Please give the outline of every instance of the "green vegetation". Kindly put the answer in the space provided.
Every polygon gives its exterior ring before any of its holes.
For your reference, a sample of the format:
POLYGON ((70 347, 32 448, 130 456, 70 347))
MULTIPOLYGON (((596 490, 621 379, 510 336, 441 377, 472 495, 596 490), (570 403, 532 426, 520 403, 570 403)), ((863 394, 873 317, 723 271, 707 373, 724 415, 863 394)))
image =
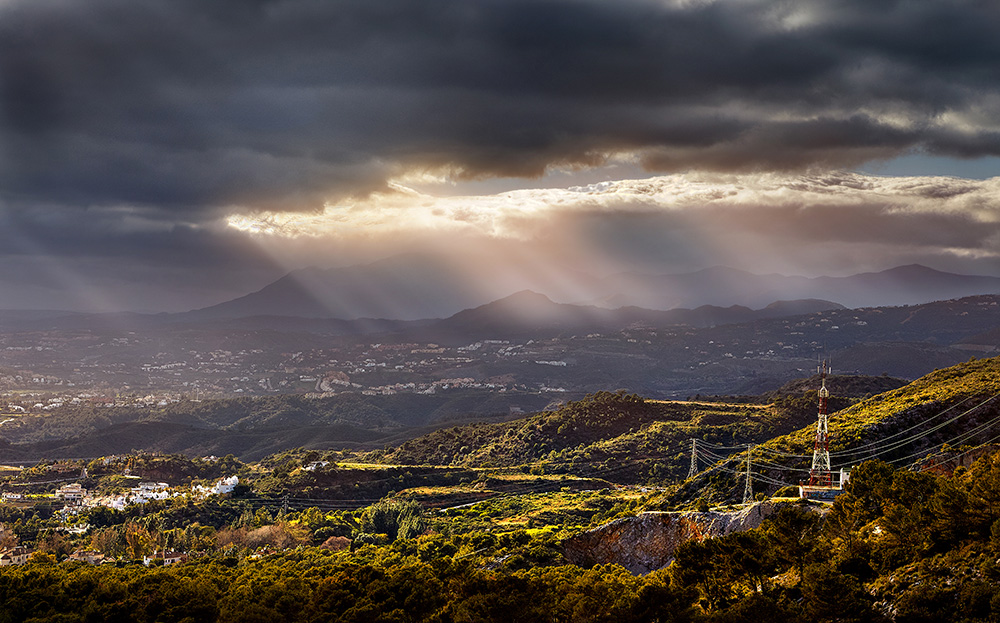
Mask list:
MULTIPOLYGON (((832 505, 785 501, 757 528, 712 539, 680 539, 671 566, 637 577, 614 565, 570 565, 564 543, 597 526, 647 510, 680 509, 709 514, 711 505, 733 500, 738 479, 723 462, 686 481, 688 438, 719 444, 760 443, 758 475, 790 480, 778 468, 808 461, 816 396, 779 396, 770 404, 655 402, 621 392, 601 392, 552 410, 511 422, 450 427, 378 452, 298 449, 249 464, 230 455, 213 460, 143 453, 97 460, 49 462, 0 476, 0 488, 34 494, 15 504, 0 504, 0 545, 36 548, 27 565, 0 567, 0 623, 4 621, 606 621, 676 621, 714 623, 750 621, 996 621, 1000 605, 1000 452, 983 442, 995 436, 991 424, 1000 412, 991 400, 1000 379, 1000 360, 973 360, 864 401, 830 400, 843 408, 831 417, 832 449, 838 457, 878 453, 877 460, 859 460, 844 491, 832 505), (102 494, 124 491, 141 479, 165 482, 182 491, 235 474, 242 484, 230 494, 197 499, 188 493, 116 511, 101 507, 67 513, 49 494, 60 483, 74 481, 102 494), (162 559, 142 560, 166 549, 186 552, 187 561, 164 568, 162 559), (95 567, 68 557, 80 549, 101 553, 111 562, 95 567), (932 472, 905 469, 929 453, 936 457, 932 472), (963 444, 942 448, 943 441, 959 436, 963 444)), ((791 492, 765 480, 760 494, 791 492)))
MULTIPOLYGON (((248 621, 504 621, 516 612, 518 621, 910 621, 941 620, 992 621, 1000 598, 1000 453, 995 453, 948 477, 895 470, 886 463, 868 462, 859 467, 843 495, 825 513, 801 504, 787 504, 756 529, 713 539, 687 541, 677 549, 673 566, 644 576, 633 576, 617 566, 581 567, 567 564, 559 544, 570 532, 554 526, 539 529, 442 531, 453 513, 430 520, 422 508, 404 500, 385 500, 362 511, 325 513, 314 508, 273 519, 268 512, 246 512, 219 528, 195 522, 173 524, 187 508, 176 506, 92 531, 90 545, 124 560, 116 565, 57 564, 71 548, 59 535, 38 533, 39 550, 27 565, 0 569, 1 620, 110 621, 248 621), (123 562, 165 547, 184 547, 192 560, 169 568, 123 562)), ((25 535, 43 520, 34 515, 13 530, 25 535)))
MULTIPOLYGON (((852 467, 869 458, 877 458, 899 466, 939 464, 944 473, 969 462, 981 453, 977 448, 995 436, 994 420, 1000 416, 1000 358, 973 360, 931 373, 903 387, 874 396, 838 410, 844 403, 831 396, 830 447, 834 469, 852 467)), ((807 392, 801 397, 778 398, 773 405, 791 414, 789 421, 798 423, 803 427, 786 435, 774 436, 755 448, 755 477, 764 482, 790 482, 790 475, 803 479, 809 467, 815 438, 815 392, 807 392)), ((735 473, 735 465, 745 462, 745 452, 738 452, 727 463, 706 471, 668 496, 661 506, 675 508, 690 504, 700 496, 718 503, 732 500, 743 491, 735 473)), ((772 495, 780 486, 766 483, 760 490, 772 495)))
POLYGON ((756 443, 802 426, 800 402, 775 405, 722 404, 652 401, 624 393, 598 392, 579 401, 570 402, 556 410, 501 424, 478 424, 442 429, 387 450, 369 453, 362 460, 407 465, 447 465, 486 468, 516 467, 534 473, 565 473, 602 478, 619 483, 653 482, 660 483, 676 482, 686 473, 690 438, 694 437, 717 443, 756 443))
POLYGON ((898 470, 885 463, 870 460, 856 469, 845 493, 838 497, 829 513, 819 514, 791 504, 757 530, 702 542, 691 541, 681 546, 670 572, 677 588, 697 588, 703 609, 719 620, 742 620, 748 611, 765 612, 764 607, 773 608, 788 620, 812 620, 981 621, 994 620, 1000 605, 1000 569, 996 562, 1000 532, 1000 453, 995 453, 948 477, 898 470))

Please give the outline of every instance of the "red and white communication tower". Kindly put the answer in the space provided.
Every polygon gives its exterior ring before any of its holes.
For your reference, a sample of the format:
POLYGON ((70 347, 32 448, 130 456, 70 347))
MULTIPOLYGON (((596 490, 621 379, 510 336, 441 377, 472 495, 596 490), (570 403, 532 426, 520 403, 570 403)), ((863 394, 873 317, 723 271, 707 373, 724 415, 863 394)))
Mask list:
POLYGON ((823 361, 820 369, 821 379, 821 387, 819 391, 819 402, 818 417, 814 450, 808 486, 815 487, 832 487, 832 479, 830 459, 827 405, 829 392, 825 385, 825 380, 827 373, 827 362, 823 361))

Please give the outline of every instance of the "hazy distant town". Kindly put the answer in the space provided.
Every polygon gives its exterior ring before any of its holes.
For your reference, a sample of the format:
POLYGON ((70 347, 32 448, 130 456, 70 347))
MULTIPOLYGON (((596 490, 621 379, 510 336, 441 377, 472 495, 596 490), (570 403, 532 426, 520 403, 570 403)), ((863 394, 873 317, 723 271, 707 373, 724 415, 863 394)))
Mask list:
POLYGON ((910 377, 968 358, 970 350, 991 349, 992 345, 954 344, 997 314, 997 297, 983 296, 907 308, 877 308, 829 311, 800 316, 703 328, 632 326, 611 332, 485 340, 479 334, 462 345, 371 338, 268 331, 226 331, 216 328, 119 331, 88 329, 0 333, 0 390, 8 413, 49 411, 65 404, 123 405, 128 404, 163 405, 176 400, 293 393, 322 394, 349 392, 371 395, 439 392, 460 389, 578 394, 616 386, 653 396, 680 397, 704 393, 752 392, 812 369, 818 353, 834 354, 835 368, 910 377), (929 335, 920 319, 934 319, 938 313, 955 314, 957 320, 929 335))

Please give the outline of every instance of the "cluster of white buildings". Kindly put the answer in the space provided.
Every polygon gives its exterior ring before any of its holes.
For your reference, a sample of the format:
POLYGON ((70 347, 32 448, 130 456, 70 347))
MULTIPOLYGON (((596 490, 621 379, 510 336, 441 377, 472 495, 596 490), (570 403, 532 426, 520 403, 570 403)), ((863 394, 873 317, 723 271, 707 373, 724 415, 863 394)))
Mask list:
POLYGON ((227 478, 220 479, 211 487, 207 487, 200 485, 194 485, 191 490, 196 497, 206 497, 211 495, 215 495, 231 493, 239 482, 238 477, 234 475, 227 478))
MULTIPOLYGON (((54 496, 70 505, 89 507, 103 506, 122 511, 130 504, 144 504, 154 500, 165 500, 182 496, 187 492, 179 490, 172 490, 168 484, 163 482, 149 482, 143 481, 124 494, 100 497, 93 497, 78 483, 67 484, 60 487, 55 491, 54 496)), ((222 494, 231 493, 239 482, 238 476, 233 475, 219 480, 211 486, 196 485, 192 486, 191 493, 193 497, 200 498, 222 494)), ((5 494, 4 499, 17 494, 5 494)))
POLYGON ((153 500, 163 500, 177 497, 180 493, 170 491, 168 483, 158 482, 140 482, 126 494, 92 499, 87 506, 104 506, 118 510, 124 510, 129 504, 144 504, 153 500))

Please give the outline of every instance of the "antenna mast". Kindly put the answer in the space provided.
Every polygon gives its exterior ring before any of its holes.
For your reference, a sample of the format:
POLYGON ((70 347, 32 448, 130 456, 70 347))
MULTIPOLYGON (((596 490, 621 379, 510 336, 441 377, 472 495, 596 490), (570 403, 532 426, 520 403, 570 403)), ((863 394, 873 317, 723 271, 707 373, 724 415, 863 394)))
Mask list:
POLYGON ((819 402, 817 428, 809 482, 809 486, 829 486, 831 482, 831 468, 830 461, 827 404, 829 392, 825 385, 825 380, 827 373, 827 363, 824 359, 820 368, 821 380, 821 387, 819 391, 819 402))

